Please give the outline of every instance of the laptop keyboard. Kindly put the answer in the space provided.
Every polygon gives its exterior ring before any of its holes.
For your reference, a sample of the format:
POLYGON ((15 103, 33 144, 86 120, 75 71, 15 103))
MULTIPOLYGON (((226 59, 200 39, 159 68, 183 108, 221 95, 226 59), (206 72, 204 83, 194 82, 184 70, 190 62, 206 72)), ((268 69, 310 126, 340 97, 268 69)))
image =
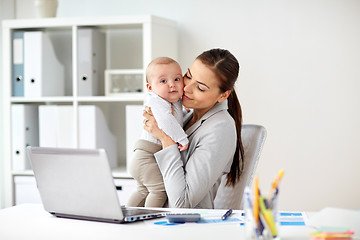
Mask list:
POLYGON ((126 207, 122 207, 123 213, 124 216, 128 216, 141 215, 155 213, 159 213, 159 210, 143 209, 132 208, 126 207))

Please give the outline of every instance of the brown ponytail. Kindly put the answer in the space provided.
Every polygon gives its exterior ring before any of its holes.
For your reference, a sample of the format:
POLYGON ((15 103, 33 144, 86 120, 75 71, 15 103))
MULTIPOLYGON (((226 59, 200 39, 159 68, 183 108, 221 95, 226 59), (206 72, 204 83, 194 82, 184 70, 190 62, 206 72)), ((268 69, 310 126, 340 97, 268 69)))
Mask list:
POLYGON ((239 71, 239 64, 237 60, 228 50, 220 49, 212 49, 202 53, 197 57, 200 61, 208 66, 215 74, 219 80, 219 87, 221 92, 226 92, 227 90, 231 90, 231 93, 228 98, 228 112, 234 118, 237 134, 236 149, 230 171, 227 175, 227 186, 234 186, 240 178, 244 167, 244 151, 242 143, 241 135, 242 119, 242 112, 240 104, 234 88, 234 85, 238 77, 239 71))
POLYGON ((234 88, 228 98, 228 111, 233 118, 234 119, 237 133, 236 152, 235 150, 234 158, 232 163, 230 172, 227 175, 227 181, 226 185, 235 185, 235 184, 239 179, 243 171, 244 165, 244 151, 242 143, 241 135, 242 121, 242 112, 240 104, 236 93, 234 88))

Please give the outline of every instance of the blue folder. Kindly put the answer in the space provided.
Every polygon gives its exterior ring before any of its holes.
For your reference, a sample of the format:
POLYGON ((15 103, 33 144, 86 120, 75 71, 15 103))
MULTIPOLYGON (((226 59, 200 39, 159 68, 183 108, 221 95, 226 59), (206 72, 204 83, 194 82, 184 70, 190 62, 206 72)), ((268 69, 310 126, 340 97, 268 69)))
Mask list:
POLYGON ((24 31, 14 31, 13 34, 12 58, 12 96, 24 96, 24 31))

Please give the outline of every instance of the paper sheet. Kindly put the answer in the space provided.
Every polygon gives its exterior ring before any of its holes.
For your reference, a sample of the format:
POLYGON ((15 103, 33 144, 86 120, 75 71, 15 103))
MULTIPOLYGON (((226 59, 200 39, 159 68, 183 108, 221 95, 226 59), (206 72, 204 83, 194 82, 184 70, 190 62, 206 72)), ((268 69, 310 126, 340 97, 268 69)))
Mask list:
POLYGON ((309 218, 309 225, 316 228, 325 227, 342 227, 347 228, 355 232, 353 238, 360 239, 360 212, 358 211, 345 209, 335 208, 325 208, 309 218))

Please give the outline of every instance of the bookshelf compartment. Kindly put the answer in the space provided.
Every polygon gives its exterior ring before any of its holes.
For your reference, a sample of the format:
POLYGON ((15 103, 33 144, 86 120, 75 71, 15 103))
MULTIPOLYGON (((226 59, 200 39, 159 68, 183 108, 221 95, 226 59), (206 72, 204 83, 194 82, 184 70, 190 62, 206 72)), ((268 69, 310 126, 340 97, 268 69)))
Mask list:
MULTIPOLYGON (((53 114, 57 119, 52 122, 63 123, 63 130, 56 130, 65 134, 59 138, 68 145, 55 145, 59 147, 90 148, 102 148, 113 145, 109 150, 116 149, 116 153, 109 154, 112 162, 113 174, 115 178, 132 180, 126 169, 132 140, 128 138, 132 133, 141 131, 141 124, 128 124, 136 118, 141 119, 141 114, 133 113, 132 109, 139 109, 143 104, 146 89, 145 70, 148 63, 153 59, 160 56, 168 56, 177 60, 177 27, 175 22, 171 20, 148 15, 135 16, 67 18, 6 20, 2 22, 3 38, 3 93, 4 105, 3 136, 4 150, 2 158, 4 162, 4 188, 0 193, 4 195, 5 207, 16 204, 16 198, 22 194, 27 194, 25 188, 15 188, 15 177, 22 176, 33 177, 33 171, 22 159, 18 168, 14 168, 13 146, 15 119, 19 118, 19 114, 12 115, 12 108, 20 106, 37 109, 37 118, 33 117, 32 121, 37 122, 40 130, 43 116, 50 117, 52 113, 38 114, 45 109, 56 109, 67 113, 63 116, 53 114), (47 53, 51 52, 58 65, 62 66, 60 73, 53 68, 54 64, 49 64, 50 60, 44 57, 40 63, 31 62, 34 69, 40 67, 42 74, 46 69, 46 77, 39 82, 45 83, 28 94, 23 93, 15 94, 15 90, 20 90, 13 84, 14 70, 14 63, 21 62, 18 54, 19 46, 26 41, 14 41, 14 33, 29 33, 35 33, 36 37, 46 41, 51 47, 44 50, 44 46, 40 43, 40 50, 47 53), (91 87, 82 85, 84 77, 80 60, 85 57, 81 51, 85 43, 80 40, 81 32, 89 30, 97 32, 104 37, 100 50, 94 54, 91 47, 86 58, 96 58, 103 64, 104 68, 94 67, 94 60, 84 64, 91 70, 87 77, 94 73, 98 76, 97 84, 91 84, 91 87), (110 94, 106 94, 105 83, 105 69, 120 71, 121 91, 117 92, 113 90, 110 94), (99 131, 109 133, 101 141, 107 144, 103 145, 96 143, 99 131), (83 145, 84 140, 88 140, 88 145, 83 145), (83 121, 84 110, 87 121, 83 121), (17 48, 14 56, 13 47, 17 48), (89 139, 94 139, 91 146, 89 139)), ((29 134, 38 140, 38 145, 43 145, 42 136, 43 131, 38 130, 38 138, 33 134, 29 134)), ((37 143, 27 143, 23 142, 20 148, 25 149, 26 145, 37 145, 37 143)), ((25 52, 22 52, 22 63, 24 69, 25 52)), ((47 145, 52 141, 46 140, 47 145)), ((36 110, 31 111, 36 115, 36 110)))
POLYGON ((55 96, 72 96, 72 36, 70 30, 60 29, 53 30, 47 29, 28 28, 30 29, 15 29, 10 31, 11 39, 11 92, 13 97, 32 97, 55 96))

